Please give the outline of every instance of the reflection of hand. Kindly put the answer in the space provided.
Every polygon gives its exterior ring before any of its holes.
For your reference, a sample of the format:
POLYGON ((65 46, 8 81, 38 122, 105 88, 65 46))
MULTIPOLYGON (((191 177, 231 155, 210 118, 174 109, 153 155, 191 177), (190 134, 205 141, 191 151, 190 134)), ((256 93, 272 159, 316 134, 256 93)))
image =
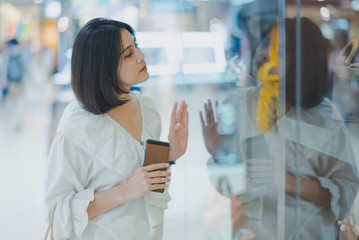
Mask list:
MULTIPOLYGON (((219 123, 215 121, 214 112, 211 100, 208 100, 208 102, 204 104, 204 108, 206 120, 206 122, 205 123, 204 118, 201 110, 200 112, 200 116, 204 139, 207 150, 212 156, 216 156, 216 151, 221 145, 225 137, 224 135, 219 135, 216 130, 218 124, 219 123)), ((214 103, 218 106, 218 100, 214 103)))
POLYGON ((231 197, 230 195, 231 205, 232 224, 233 233, 236 233, 241 229, 246 227, 246 221, 247 221, 244 209, 241 203, 237 197, 232 195, 231 197))
POLYGON ((185 153, 187 147, 188 133, 188 117, 187 104, 183 100, 177 112, 177 107, 178 105, 177 101, 174 105, 171 116, 171 120, 168 138, 170 145, 169 157, 169 161, 174 161, 178 158, 185 153))
POLYGON ((249 180, 251 184, 255 186, 262 185, 270 184, 271 185, 276 185, 275 178, 276 180, 276 172, 275 168, 274 163, 272 160, 268 159, 248 159, 247 162, 247 175, 249 180))
POLYGON ((359 234, 357 230, 356 231, 356 226, 348 221, 347 219, 346 219, 342 221, 340 225, 340 239, 343 240, 348 240, 357 239, 359 238, 358 235, 359 234))
POLYGON ((165 169, 170 166, 166 163, 161 163, 157 164, 154 164, 139 168, 138 168, 125 184, 122 185, 125 187, 126 199, 129 201, 136 199, 145 195, 149 192, 153 190, 163 189, 167 187, 166 183, 171 180, 167 177, 171 175, 169 171, 160 171, 160 169, 165 169))
POLYGON ((233 234, 234 236, 238 236, 240 240, 247 240, 254 239, 254 234, 252 230, 248 229, 247 228, 247 219, 244 208, 241 203, 237 197, 232 195, 231 197, 230 195, 231 205, 232 225, 233 234), (243 232, 247 232, 247 234, 243 234, 243 232))

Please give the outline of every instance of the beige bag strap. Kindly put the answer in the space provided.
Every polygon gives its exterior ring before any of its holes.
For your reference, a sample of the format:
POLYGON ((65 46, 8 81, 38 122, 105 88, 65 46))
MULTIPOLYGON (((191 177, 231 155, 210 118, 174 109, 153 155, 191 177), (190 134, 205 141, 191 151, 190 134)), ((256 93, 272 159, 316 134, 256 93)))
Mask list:
POLYGON ((44 240, 48 240, 47 239, 51 230, 50 240, 54 240, 53 235, 53 225, 55 213, 56 207, 56 205, 54 209, 50 220, 49 223, 46 234, 45 235, 44 240))
POLYGON ((357 207, 358 207, 357 204, 359 204, 359 193, 358 193, 355 198, 353 202, 349 212, 348 215, 347 219, 351 222, 354 219, 357 207))

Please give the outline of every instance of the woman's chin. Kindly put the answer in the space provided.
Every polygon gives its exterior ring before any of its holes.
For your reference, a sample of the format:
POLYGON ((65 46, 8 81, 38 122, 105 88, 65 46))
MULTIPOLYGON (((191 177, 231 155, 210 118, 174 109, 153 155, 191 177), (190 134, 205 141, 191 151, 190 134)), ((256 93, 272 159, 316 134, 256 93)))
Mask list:
POLYGON ((147 71, 146 72, 146 76, 142 82, 141 80, 141 83, 145 82, 149 79, 149 75, 147 71))
POLYGON ((137 85, 145 82, 148 81, 149 77, 147 74, 147 77, 139 80, 132 85, 135 86, 137 85))

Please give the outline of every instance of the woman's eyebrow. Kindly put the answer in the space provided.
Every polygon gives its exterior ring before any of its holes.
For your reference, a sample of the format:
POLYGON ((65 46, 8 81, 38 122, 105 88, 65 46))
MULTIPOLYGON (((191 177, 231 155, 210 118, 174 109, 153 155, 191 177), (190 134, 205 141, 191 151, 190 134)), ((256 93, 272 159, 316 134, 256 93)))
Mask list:
POLYGON ((131 45, 127 46, 121 53, 122 54, 127 50, 133 46, 131 45))

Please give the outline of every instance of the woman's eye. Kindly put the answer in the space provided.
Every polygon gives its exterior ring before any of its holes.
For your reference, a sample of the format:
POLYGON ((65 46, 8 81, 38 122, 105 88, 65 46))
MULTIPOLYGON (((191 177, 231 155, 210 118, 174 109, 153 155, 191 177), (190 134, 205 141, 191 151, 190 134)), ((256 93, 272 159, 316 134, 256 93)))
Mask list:
POLYGON ((125 55, 125 58, 128 58, 132 56, 132 52, 131 52, 127 55, 125 55))

